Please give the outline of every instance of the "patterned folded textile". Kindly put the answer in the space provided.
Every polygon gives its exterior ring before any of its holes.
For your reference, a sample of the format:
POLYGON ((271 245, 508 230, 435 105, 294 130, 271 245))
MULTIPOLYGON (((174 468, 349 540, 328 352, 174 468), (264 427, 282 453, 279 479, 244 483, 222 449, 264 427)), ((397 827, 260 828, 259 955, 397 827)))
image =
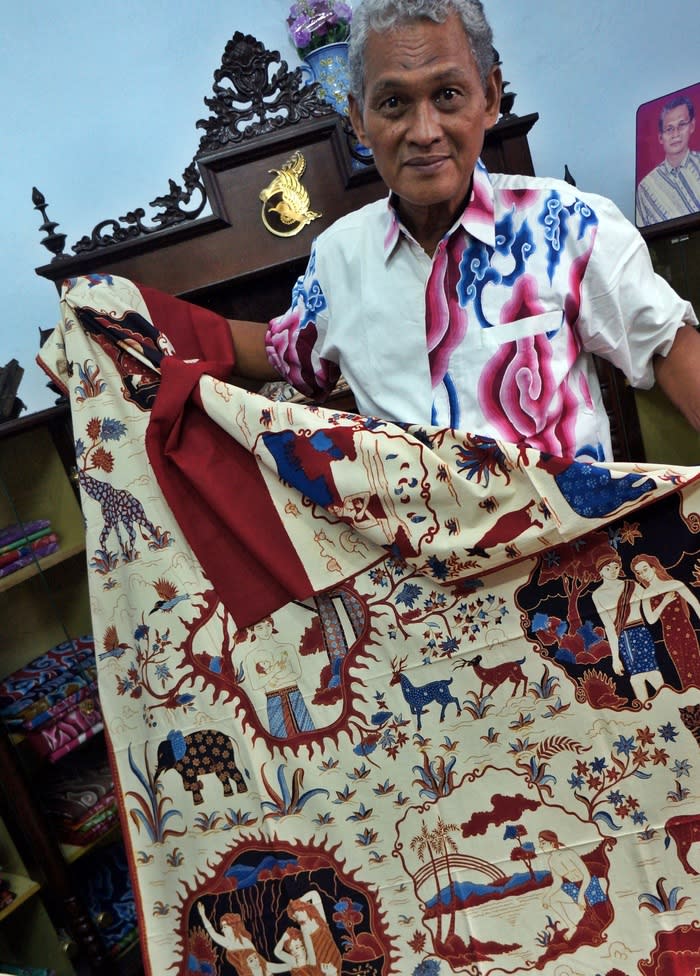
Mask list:
POLYGON ((67 757, 60 763, 46 770, 40 787, 42 807, 57 824, 60 832, 66 830, 79 832, 94 825, 96 818, 104 816, 105 811, 113 810, 115 801, 114 787, 110 765, 101 743, 98 749, 92 748, 89 744, 67 757))
MULTIPOLYGON (((74 791, 68 790, 63 794, 48 792, 42 787, 42 805, 45 811, 57 820, 59 826, 65 825, 73 829, 80 829, 85 825, 90 823, 105 810, 114 805, 114 793, 112 785, 106 794, 98 799, 91 786, 85 787, 77 783, 74 791)), ((61 764, 54 768, 60 768, 61 764)))
POLYGON ((75 823, 84 820, 87 813, 91 811, 106 798, 113 796, 113 785, 110 764, 103 748, 88 744, 83 750, 69 757, 57 767, 46 771, 41 784, 42 804, 52 816, 75 823))
POLYGON ((102 715, 98 702, 93 699, 85 699, 69 710, 63 713, 56 719, 26 734, 26 740, 35 752, 54 763, 91 738, 103 729, 102 715))
POLYGON ((111 954, 117 955, 136 940, 138 931, 134 895, 129 875, 127 857, 121 841, 90 852, 76 863, 76 872, 85 903, 100 932, 101 937, 111 954))
POLYGON ((0 553, 0 568, 14 563, 17 559, 28 555, 35 554, 35 558, 40 558, 39 553, 53 543, 58 543, 58 536, 54 531, 49 533, 29 542, 14 547, 0 553))
POLYGON ((30 662, 4 679, 0 684, 0 716, 8 726, 30 730, 58 715, 84 698, 96 695, 96 676, 94 643, 91 636, 85 636, 75 640, 63 642, 30 662))
POLYGON ((697 755, 700 718, 700 468, 581 464, 491 440, 478 432, 412 427, 265 399, 226 383, 223 368, 185 362, 192 354, 174 334, 148 424, 157 379, 136 355, 144 345, 166 347, 159 323, 169 327, 180 306, 139 294, 133 285, 82 280, 67 283, 62 300, 66 325, 42 350, 54 376, 66 375, 80 460, 93 621, 99 648, 100 689, 137 901, 145 969, 152 976, 282 970, 287 940, 315 948, 297 970, 389 976, 517 973, 685 976, 700 967, 697 755), (104 391, 88 398, 66 362, 97 369, 104 391), (133 532, 127 539, 105 523, 100 500, 109 497, 133 532), (151 460, 140 450, 158 422, 151 460))
POLYGON ((92 818, 78 829, 67 829, 62 827, 58 827, 58 837, 61 842, 79 847, 85 847, 114 828, 118 821, 118 813, 116 805, 113 800, 108 807, 96 816, 92 818))
POLYGON ((0 553, 43 535, 50 531, 50 524, 49 520, 42 519, 9 525, 0 530, 0 553))
POLYGON ((58 550, 59 546, 58 540, 45 543, 45 544, 18 557, 6 565, 0 567, 0 578, 8 576, 24 567, 32 564, 36 561, 49 555, 58 550))
POLYGON ((65 694, 64 698, 58 697, 56 701, 51 697, 47 696, 45 700, 37 703, 37 710, 35 714, 31 714, 20 724, 23 730, 30 731, 58 718, 62 714, 83 701, 89 699, 98 700, 97 684, 94 665, 90 665, 86 670, 85 676, 74 675, 59 691, 59 695, 65 694))
POLYGON ((0 962, 0 976, 55 976, 55 972, 53 969, 19 966, 0 962))

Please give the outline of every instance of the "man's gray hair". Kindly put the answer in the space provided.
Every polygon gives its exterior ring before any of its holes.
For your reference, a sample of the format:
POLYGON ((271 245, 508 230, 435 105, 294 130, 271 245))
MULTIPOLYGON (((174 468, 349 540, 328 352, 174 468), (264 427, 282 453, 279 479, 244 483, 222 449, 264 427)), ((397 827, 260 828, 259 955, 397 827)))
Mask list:
POLYGON ((397 26, 423 19, 443 24, 452 13, 457 13, 461 20, 477 65, 482 83, 485 89, 488 76, 496 60, 493 44, 493 35, 480 0, 363 0, 353 12, 349 50, 350 89, 362 112, 364 105, 365 52, 369 33, 387 31, 397 26))

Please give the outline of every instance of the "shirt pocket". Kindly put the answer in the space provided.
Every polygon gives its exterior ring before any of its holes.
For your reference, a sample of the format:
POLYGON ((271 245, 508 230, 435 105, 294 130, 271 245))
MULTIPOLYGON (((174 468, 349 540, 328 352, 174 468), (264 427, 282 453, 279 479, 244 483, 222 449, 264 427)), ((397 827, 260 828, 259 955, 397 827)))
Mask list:
POLYGON ((546 312, 520 319, 516 321, 479 329, 479 338, 478 343, 482 348, 493 349, 507 343, 544 334, 552 333, 551 339, 560 331, 564 320, 564 309, 553 309, 546 312))

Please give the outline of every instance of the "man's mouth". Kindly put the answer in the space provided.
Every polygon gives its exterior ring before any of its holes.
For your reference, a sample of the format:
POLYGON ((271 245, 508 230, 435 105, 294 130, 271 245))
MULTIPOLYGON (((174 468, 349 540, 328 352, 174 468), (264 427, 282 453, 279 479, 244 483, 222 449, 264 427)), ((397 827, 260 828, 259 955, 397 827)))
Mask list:
POLYGON ((405 161, 404 165, 410 168, 426 172, 437 170, 447 161, 448 157, 441 155, 430 155, 428 156, 415 156, 410 158, 405 161))

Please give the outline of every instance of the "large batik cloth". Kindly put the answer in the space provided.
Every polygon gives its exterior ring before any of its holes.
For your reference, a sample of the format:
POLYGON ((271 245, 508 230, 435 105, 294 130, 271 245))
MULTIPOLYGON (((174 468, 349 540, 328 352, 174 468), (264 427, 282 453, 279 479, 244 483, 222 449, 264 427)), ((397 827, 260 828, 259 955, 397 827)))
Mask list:
POLYGON ((65 283, 62 322, 42 354, 43 365, 69 390, 84 515, 99 687, 140 920, 144 960, 150 975, 271 973, 435 976, 542 972, 550 976, 687 974, 700 964, 700 830, 698 784, 700 725, 700 492, 695 469, 572 463, 451 430, 401 426, 263 397, 229 385, 231 345, 223 319, 116 278, 86 278, 65 283))

